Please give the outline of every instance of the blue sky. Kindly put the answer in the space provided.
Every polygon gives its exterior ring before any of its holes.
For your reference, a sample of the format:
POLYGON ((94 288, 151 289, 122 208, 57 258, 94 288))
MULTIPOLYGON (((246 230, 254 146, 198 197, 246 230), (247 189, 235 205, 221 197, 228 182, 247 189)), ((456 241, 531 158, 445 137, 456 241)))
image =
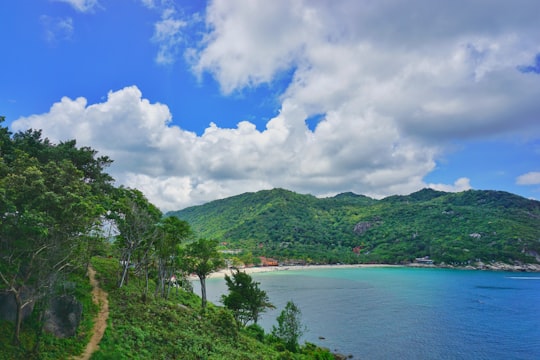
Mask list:
POLYGON ((75 138, 80 145, 89 145, 116 161, 109 170, 118 183, 141 189, 162 210, 173 210, 245 192, 279 187, 326 197, 348 190, 378 198, 394 194, 407 194, 426 187, 449 191, 476 189, 502 190, 540 199, 540 39, 540 2, 523 0, 517 5, 501 0, 436 2, 420 0, 402 1, 345 0, 341 1, 151 0, 20 0, 1 2, 0 39, 4 50, 0 60, 0 110, 12 132, 37 127, 54 142, 75 138))

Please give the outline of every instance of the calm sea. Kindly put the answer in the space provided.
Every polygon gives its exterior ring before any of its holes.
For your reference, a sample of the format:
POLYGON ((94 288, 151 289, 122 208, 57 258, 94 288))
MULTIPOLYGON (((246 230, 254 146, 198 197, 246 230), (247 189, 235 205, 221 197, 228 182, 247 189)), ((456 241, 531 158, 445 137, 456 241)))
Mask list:
MULTIPOLYGON (((303 321, 308 329, 303 339, 347 355, 353 355, 355 359, 540 359, 540 274, 403 268, 333 268, 283 271, 253 274, 254 278, 267 293, 277 309, 266 313, 260 323, 269 332, 275 323, 275 319, 288 301, 292 300, 301 308, 303 321)), ((219 297, 227 291, 224 279, 207 279, 209 301, 219 304, 219 297)))

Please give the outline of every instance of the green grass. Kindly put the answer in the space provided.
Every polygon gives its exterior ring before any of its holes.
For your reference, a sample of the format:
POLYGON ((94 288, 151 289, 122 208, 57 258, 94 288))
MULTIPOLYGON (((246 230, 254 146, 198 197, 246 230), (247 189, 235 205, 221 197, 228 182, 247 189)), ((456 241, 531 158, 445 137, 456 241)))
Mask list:
POLYGON ((116 359, 236 359, 240 360, 289 359, 331 359, 329 351, 311 345, 303 347, 303 353, 295 354, 277 350, 272 343, 258 340, 249 330, 239 329, 230 311, 210 303, 203 313, 200 306, 200 299, 197 295, 181 290, 177 292, 173 290, 169 299, 154 298, 151 294, 144 302, 141 295, 142 283, 132 275, 128 285, 119 290, 115 286, 117 260, 112 259, 94 258, 92 263, 109 295, 109 305, 110 311, 108 326, 98 352, 92 358, 93 360, 116 359))
MULTIPOLYGON (((97 271, 97 278, 102 288, 108 292, 109 308, 109 317, 106 331, 97 351, 92 356, 92 360, 145 359, 216 359, 252 360, 279 359, 333 359, 333 355, 327 350, 308 344, 302 346, 300 353, 289 353, 273 336, 249 329, 239 328, 230 311, 222 307, 209 303, 206 310, 202 312, 200 298, 195 294, 181 290, 172 290, 169 299, 156 298, 152 295, 142 297, 144 282, 131 273, 129 283, 120 290, 116 286, 118 267, 118 259, 94 257, 91 264, 97 271)), ((57 339, 52 335, 38 332, 40 325, 35 316, 25 322, 21 336, 22 347, 12 345, 13 324, 4 321, 0 327, 0 360, 25 359, 67 359, 83 352, 91 336, 93 320, 99 308, 91 300, 91 288, 86 275, 81 272, 70 276, 69 280, 74 294, 83 304, 83 318, 77 336, 67 339, 57 339)))

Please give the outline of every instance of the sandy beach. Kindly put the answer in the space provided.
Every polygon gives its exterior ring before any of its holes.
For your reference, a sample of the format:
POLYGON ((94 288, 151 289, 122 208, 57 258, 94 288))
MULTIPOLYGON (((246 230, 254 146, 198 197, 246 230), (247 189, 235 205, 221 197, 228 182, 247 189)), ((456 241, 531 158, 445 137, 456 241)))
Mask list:
MULTIPOLYGON (((293 271, 302 270, 318 270, 323 269, 346 268, 371 268, 380 267, 378 268, 387 267, 402 267, 402 265, 373 264, 354 264, 350 265, 344 264, 339 265, 303 265, 295 266, 297 265, 283 266, 267 266, 253 267, 239 268, 240 271, 244 271, 248 274, 268 272, 284 271, 295 270, 293 271)), ((223 269, 216 272, 211 273, 207 278, 223 278, 227 275, 231 276, 232 272, 236 269, 231 268, 229 269, 223 269)), ((193 279, 197 279, 196 275, 193 279)))
MULTIPOLYGON (((414 263, 406 265, 380 264, 355 264, 325 265, 293 265, 271 266, 266 266, 239 268, 239 270, 250 274, 257 273, 283 271, 312 270, 343 268, 391 268, 403 267, 426 268, 444 268, 449 269, 472 270, 508 271, 515 272, 540 272, 540 265, 536 264, 510 265, 498 262, 491 264, 476 264, 476 266, 452 266, 430 265, 414 263)), ((224 278, 225 274, 231 276, 235 268, 223 269, 212 273, 206 278, 224 278)), ((198 280, 197 276, 192 275, 187 278, 190 280, 198 280)))

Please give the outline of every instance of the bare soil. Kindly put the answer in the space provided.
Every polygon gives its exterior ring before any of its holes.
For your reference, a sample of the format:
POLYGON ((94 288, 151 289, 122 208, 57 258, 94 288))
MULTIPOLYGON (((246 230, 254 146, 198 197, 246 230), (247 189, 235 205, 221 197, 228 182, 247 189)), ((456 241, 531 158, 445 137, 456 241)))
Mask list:
POLYGON ((99 349, 99 344, 104 334, 107 325, 107 321, 109 314, 108 294, 104 290, 99 287, 99 282, 95 279, 96 272, 92 267, 88 267, 88 271, 90 282, 93 288, 92 293, 93 302, 101 307, 94 321, 93 334, 84 352, 79 356, 74 358, 74 360, 89 360, 94 352, 99 349))

